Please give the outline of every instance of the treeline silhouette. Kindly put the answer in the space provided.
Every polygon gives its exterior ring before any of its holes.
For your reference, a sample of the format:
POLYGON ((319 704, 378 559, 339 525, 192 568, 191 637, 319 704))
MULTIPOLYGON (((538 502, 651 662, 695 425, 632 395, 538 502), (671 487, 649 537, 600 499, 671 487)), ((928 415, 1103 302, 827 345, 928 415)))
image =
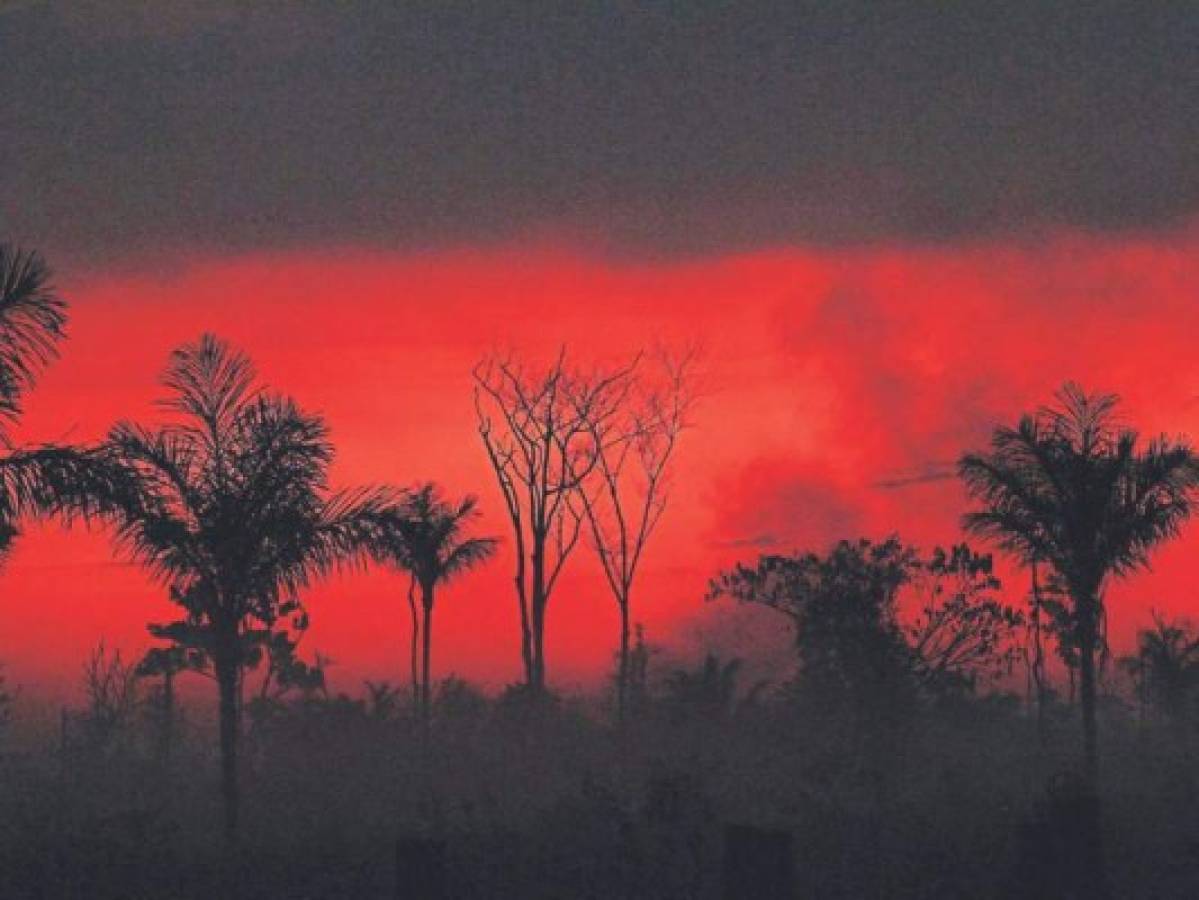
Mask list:
POLYGON ((1118 399, 1067 384, 1050 405, 994 431, 989 447, 962 456, 957 469, 973 501, 963 528, 1009 555, 1029 577, 1027 594, 1001 585, 989 555, 961 540, 925 551, 896 537, 847 539, 813 552, 764 555, 713 576, 706 600, 760 612, 762 626, 786 629, 795 650, 794 676, 747 684, 744 660, 709 652, 703 660, 668 665, 636 621, 637 571, 672 494, 672 461, 697 399, 695 352, 642 354, 617 367, 582 369, 561 353, 542 370, 498 354, 475 367, 476 427, 510 526, 505 537, 477 535, 478 499, 451 499, 433 482, 334 489, 327 477, 334 453, 324 421, 259 382, 249 359, 210 334, 171 353, 159 422, 118 424, 97 444, 20 446, 8 434, 35 379, 64 338, 67 311, 40 256, 0 244, 0 410, 8 452, 0 461, 0 539, 8 550, 28 516, 104 526, 121 554, 148 569, 180 612, 176 621, 148 624, 156 645, 136 661, 101 643, 83 667, 83 708, 63 712, 51 738, 20 740, 13 689, 0 677, 0 895, 15 897, 551 897, 1192 897, 1199 888, 1199 786, 1193 752, 1199 732, 1199 631, 1156 615, 1130 656, 1114 662, 1107 642, 1105 594, 1110 583, 1147 566, 1154 549, 1179 534, 1199 490, 1199 461, 1184 439, 1143 439, 1118 418, 1118 399), (332 690, 326 660, 301 652, 309 621, 304 589, 337 569, 377 565, 407 573, 411 632, 408 686, 368 682, 357 696, 332 690), (494 697, 455 677, 435 676, 433 635, 438 588, 494 558, 501 539, 511 550, 521 680, 494 697), (580 546, 592 550, 619 613, 611 680, 593 696, 563 697, 553 691, 544 636, 559 575, 580 546), (178 679, 208 678, 216 687, 216 723, 180 699, 178 679))

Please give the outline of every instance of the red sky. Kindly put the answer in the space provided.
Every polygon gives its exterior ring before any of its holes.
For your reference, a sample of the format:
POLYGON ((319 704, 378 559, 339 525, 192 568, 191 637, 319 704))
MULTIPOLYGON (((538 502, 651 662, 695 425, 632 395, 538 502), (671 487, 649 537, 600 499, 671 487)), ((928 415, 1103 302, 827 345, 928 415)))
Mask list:
MULTIPOLYGON (((656 341, 703 343, 706 395, 677 455, 674 499, 645 561, 635 616, 658 643, 680 639, 706 611, 701 599, 707 578, 721 566, 764 550, 809 549, 842 537, 900 535, 923 546, 956 540, 965 498, 955 481, 939 481, 885 490, 876 481, 908 477, 984 442, 991 427, 1043 402, 1067 378, 1124 395, 1128 419, 1147 432, 1199 432, 1199 230, 1143 238, 1062 236, 1027 242, 826 251, 797 247, 684 261, 627 261, 543 243, 398 255, 339 246, 290 254, 195 258, 59 274, 59 286, 72 305, 71 339, 31 397, 21 439, 94 439, 118 418, 153 420, 158 375, 170 349, 207 329, 250 353, 265 380, 328 417, 338 449, 338 483, 440 481, 453 493, 477 492, 487 513, 482 529, 505 537, 500 500, 474 429, 469 370, 477 357, 497 346, 537 359, 564 343, 581 363, 622 358, 656 341)), ((0 576, 0 656, 11 679, 29 688, 63 688, 100 636, 131 654, 146 646, 144 622, 172 616, 164 591, 113 558, 104 536, 33 526, 0 576)), ((333 657, 333 685, 353 692, 360 677, 404 679, 408 632, 401 577, 376 571, 333 580, 309 597, 314 623, 307 645, 333 657)), ((510 556, 447 590, 440 600, 435 667, 497 685, 517 678, 519 663, 510 556)), ((580 549, 551 604, 548 629, 550 678, 564 685, 591 679, 606 666, 616 633, 615 610, 586 548, 580 549)), ((1153 607, 1178 614, 1198 609, 1191 587, 1196 535, 1192 530, 1157 556, 1155 570, 1110 592, 1115 641, 1122 646, 1153 607)))

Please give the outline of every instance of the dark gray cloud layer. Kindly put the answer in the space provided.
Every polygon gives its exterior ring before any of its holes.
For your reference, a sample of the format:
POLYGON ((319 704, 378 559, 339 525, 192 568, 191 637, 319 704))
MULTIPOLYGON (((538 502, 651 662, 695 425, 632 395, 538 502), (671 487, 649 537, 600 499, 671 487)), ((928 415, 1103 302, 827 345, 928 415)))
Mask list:
POLYGON ((1169 227, 1199 209, 1199 13, 1195 4, 823 3, 608 2, 246 3, 75 1, 0 5, 0 231, 69 256, 95 260, 179 247, 256 248, 353 241, 403 246, 499 240, 542 229, 584 235, 622 250, 669 253, 743 248, 781 241, 847 242, 953 240, 1063 226, 1102 230, 1169 227))

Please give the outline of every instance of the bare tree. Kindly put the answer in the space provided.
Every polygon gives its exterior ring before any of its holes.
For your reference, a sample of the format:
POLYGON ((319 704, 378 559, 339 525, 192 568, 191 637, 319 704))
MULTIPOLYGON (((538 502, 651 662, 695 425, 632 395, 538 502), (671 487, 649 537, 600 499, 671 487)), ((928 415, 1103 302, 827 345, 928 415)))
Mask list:
POLYGON ((516 563, 514 579, 521 623, 521 649, 526 687, 536 695, 544 691, 546 680, 544 637, 547 605, 565 564, 578 542, 583 514, 575 500, 579 488, 597 465, 599 457, 594 441, 594 428, 606 429, 608 421, 617 414, 630 387, 632 366, 589 373, 568 369, 564 348, 545 371, 531 373, 511 357, 489 356, 473 369, 478 429, 502 494, 513 532, 516 563))
POLYGON ((110 652, 102 639, 90 655, 83 667, 83 684, 88 706, 82 718, 90 739, 100 746, 106 745, 131 724, 139 703, 139 699, 136 669, 125 662, 119 649, 110 652))
POLYGON ((593 545, 620 615, 617 685, 617 715, 622 721, 626 712, 629 682, 632 588, 644 550, 666 508, 670 493, 669 465, 693 401, 690 376, 696 354, 692 349, 677 358, 661 353, 661 371, 636 378, 622 408, 610 417, 586 419, 596 455, 590 477, 583 479, 577 492, 593 545))

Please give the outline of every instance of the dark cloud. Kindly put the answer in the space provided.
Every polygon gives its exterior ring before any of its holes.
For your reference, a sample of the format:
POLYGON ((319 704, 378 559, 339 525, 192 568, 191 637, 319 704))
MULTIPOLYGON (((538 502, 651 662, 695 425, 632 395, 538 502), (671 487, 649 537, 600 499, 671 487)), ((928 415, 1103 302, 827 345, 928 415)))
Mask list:
POLYGON ((4 233, 66 254, 96 260, 175 248, 219 250, 352 242, 405 246, 502 240, 532 232, 583 236, 624 252, 697 252, 782 242, 937 241, 1064 227, 1107 230, 1165 227, 1195 214, 1199 199, 1199 83, 1194 62, 1199 23, 1193 4, 860 3, 636 3, 617 0, 531 4, 350 2, 322 4, 83 0, 12 4, 0 14, 1 227, 4 233))

